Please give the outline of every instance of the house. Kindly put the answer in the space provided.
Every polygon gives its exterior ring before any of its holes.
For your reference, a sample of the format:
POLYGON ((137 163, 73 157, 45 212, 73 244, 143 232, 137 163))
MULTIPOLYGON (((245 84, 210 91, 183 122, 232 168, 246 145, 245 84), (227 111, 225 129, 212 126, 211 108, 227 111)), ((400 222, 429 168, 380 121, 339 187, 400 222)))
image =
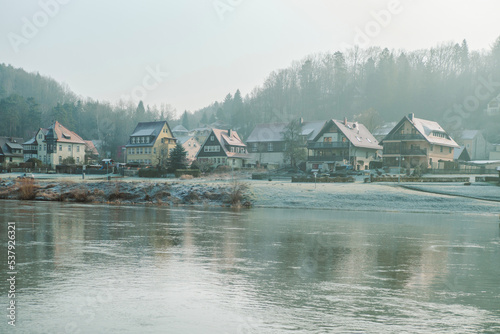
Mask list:
POLYGON ((437 122, 416 118, 412 113, 402 119, 390 132, 383 140, 383 160, 385 166, 400 166, 404 163, 408 164, 412 167, 423 165, 428 168, 443 168, 438 162, 453 161, 455 148, 460 148, 457 144, 437 122))
POLYGON ((182 125, 179 124, 172 129, 172 133, 175 138, 183 137, 188 136, 189 131, 182 125))
POLYGON ((141 165, 145 165, 160 164, 168 158, 170 151, 176 146, 176 141, 172 134, 170 127, 166 121, 159 121, 155 122, 139 122, 131 135, 130 135, 128 143, 126 145, 126 159, 127 163, 133 163, 141 165))
POLYGON ((465 146, 460 146, 460 147, 455 149, 454 152, 454 161, 461 162, 471 161, 471 159, 467 149, 465 146))
POLYGON ((284 164, 284 154, 285 144, 282 133, 283 133, 288 123, 266 123, 262 124, 257 124, 247 139, 246 142, 248 146, 250 156, 249 161, 251 164, 268 166, 282 167, 284 164))
POLYGON ((24 162, 23 149, 22 143, 24 139, 15 137, 0 137, 0 166, 7 168, 6 167, 10 164, 18 164, 24 162))
POLYGON ((212 129, 212 130, 197 154, 196 157, 199 162, 206 162, 215 167, 222 165, 238 168, 245 166, 247 164, 250 157, 247 151, 247 146, 242 141, 236 131, 232 130, 212 129))
POLYGON ((85 146, 85 162, 90 164, 95 163, 97 162, 99 155, 99 153, 96 147, 92 141, 88 140, 84 140, 85 146))
MULTIPOLYGON (((246 141, 249 147, 250 163, 268 166, 281 167, 285 166, 287 162, 285 161, 284 156, 286 145, 283 135, 287 126, 290 123, 281 122, 277 123, 269 123, 257 124, 246 141)), ((320 121, 306 122, 300 117, 301 132, 300 133, 304 147, 304 151, 306 151, 307 142, 312 140, 324 126, 327 121, 320 121)))
POLYGON ((45 137, 48 133, 48 129, 44 128, 39 128, 34 137, 28 141, 23 143, 24 162, 30 160, 28 159, 34 158, 42 161, 42 163, 46 163, 46 148, 45 137))
POLYGON ((307 157, 307 170, 333 171, 337 167, 343 165, 350 165, 357 170, 370 169, 373 162, 379 161, 379 154, 382 148, 374 137, 363 124, 356 122, 348 122, 347 119, 340 121, 333 119, 328 121, 316 135, 313 140, 308 142, 307 147, 308 152, 307 157))
POLYGON ((71 158, 73 159, 75 164, 80 165, 84 163, 85 155, 85 143, 79 135, 65 127, 57 121, 47 129, 40 128, 34 138, 24 144, 30 148, 30 154, 34 154, 35 141, 37 145, 37 150, 36 154, 38 159, 52 168, 63 163, 64 160, 71 158))
POLYGON ((189 166, 195 159, 196 161, 196 155, 200 149, 202 147, 201 146, 195 138, 191 136, 184 136, 182 137, 177 137, 177 143, 181 144, 182 146, 186 151, 186 158, 189 166))
POLYGON ((463 130, 460 136, 459 140, 467 149, 469 153, 472 160, 484 160, 488 159, 488 156, 491 149, 491 144, 486 141, 482 134, 479 130, 463 130))

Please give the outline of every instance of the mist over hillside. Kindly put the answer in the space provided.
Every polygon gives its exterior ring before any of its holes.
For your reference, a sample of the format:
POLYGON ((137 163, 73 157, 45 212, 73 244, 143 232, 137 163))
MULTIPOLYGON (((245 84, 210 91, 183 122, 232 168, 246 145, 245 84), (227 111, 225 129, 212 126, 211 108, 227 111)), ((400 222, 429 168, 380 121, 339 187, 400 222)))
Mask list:
POLYGON ((86 139, 97 139, 103 142, 103 150, 115 156, 117 146, 124 145, 138 121, 168 120, 174 125, 181 122, 192 128, 219 121, 237 130, 243 138, 247 137, 257 123, 288 121, 301 116, 308 120, 318 120, 331 118, 357 120, 373 130, 384 122, 397 121, 404 115, 414 113, 418 117, 436 120, 453 135, 464 129, 482 129, 488 141, 500 143, 499 125, 500 116, 484 113, 488 103, 500 93, 500 38, 493 42, 490 50, 470 51, 465 40, 460 43, 445 43, 429 49, 413 51, 393 50, 376 47, 365 49, 355 47, 348 50, 311 55, 293 63, 287 68, 275 70, 257 87, 244 97, 235 86, 235 91, 227 94, 224 99, 194 112, 184 112, 181 119, 177 119, 175 109, 168 104, 145 106, 141 103, 120 101, 115 103, 80 97, 66 86, 38 73, 32 73, 0 63, 0 117, 5 121, 0 123, 0 136, 20 136, 28 140, 39 127, 46 127, 57 120, 86 139))

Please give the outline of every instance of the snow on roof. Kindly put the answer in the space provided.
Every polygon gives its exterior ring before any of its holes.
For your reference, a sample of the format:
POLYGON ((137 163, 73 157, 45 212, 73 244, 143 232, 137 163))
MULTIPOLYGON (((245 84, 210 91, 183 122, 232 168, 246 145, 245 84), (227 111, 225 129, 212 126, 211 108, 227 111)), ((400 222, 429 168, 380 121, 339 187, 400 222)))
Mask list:
POLYGON ((180 124, 176 126, 172 129, 172 132, 183 132, 187 133, 188 132, 188 128, 187 130, 183 125, 180 124))
POLYGON ((463 130, 461 135, 461 139, 468 140, 474 139, 480 132, 479 130, 463 130))
POLYGON ((322 129, 323 127, 327 122, 326 120, 322 120, 324 121, 319 121, 303 122, 302 125, 302 135, 306 135, 308 140, 313 140, 322 129))
POLYGON ((286 127, 287 123, 263 123, 261 124, 257 124, 250 135, 246 141, 247 143, 256 142, 276 142, 283 141, 282 133, 286 127))
POLYGON ((158 121, 156 122, 139 122, 131 135, 132 137, 141 136, 158 136, 160 133, 165 123, 167 123, 167 128, 169 124, 165 121, 158 121))
POLYGON ((445 146, 449 146, 458 148, 459 146, 446 132, 437 122, 421 119, 413 117, 412 119, 407 116, 406 117, 425 138, 429 143, 434 144, 445 146), (435 136, 437 134, 441 134, 446 135, 443 137, 435 136))
POLYGON ((248 158, 248 155, 239 153, 233 152, 228 151, 225 142, 229 145, 234 146, 247 147, 241 140, 239 136, 236 131, 232 130, 228 130, 216 129, 212 129, 214 134, 223 148, 224 152, 227 156, 232 157, 248 158), (232 132, 229 137, 229 131, 232 132))
POLYGON ((372 134, 368 130, 363 124, 356 122, 343 122, 333 119, 332 121, 339 129, 342 133, 346 136, 353 146, 373 149, 380 150, 382 149, 378 142, 372 134))

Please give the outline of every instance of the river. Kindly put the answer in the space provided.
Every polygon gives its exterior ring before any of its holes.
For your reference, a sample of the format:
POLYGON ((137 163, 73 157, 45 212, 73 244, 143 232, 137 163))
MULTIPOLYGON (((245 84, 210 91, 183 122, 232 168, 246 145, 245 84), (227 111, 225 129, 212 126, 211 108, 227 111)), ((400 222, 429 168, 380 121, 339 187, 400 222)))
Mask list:
POLYGON ((373 213, 352 211, 259 209, 242 210, 90 205, 50 202, 0 201, 2 272, 0 287, 2 311, 0 333, 358 333, 500 333, 500 230, 498 216, 408 213, 373 213), (7 260, 7 222, 15 222, 16 234, 15 330, 8 323, 9 290, 7 260))

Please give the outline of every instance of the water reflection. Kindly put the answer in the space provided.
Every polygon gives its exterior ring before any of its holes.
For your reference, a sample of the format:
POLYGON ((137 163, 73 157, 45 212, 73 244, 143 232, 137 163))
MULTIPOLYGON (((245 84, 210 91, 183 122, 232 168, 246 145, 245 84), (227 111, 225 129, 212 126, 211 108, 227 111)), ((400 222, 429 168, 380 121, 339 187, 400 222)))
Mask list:
MULTIPOLYGON (((435 332, 499 330, 500 306, 498 280, 500 262, 498 224, 491 216, 468 216, 340 212, 263 209, 238 212, 219 210, 170 209, 155 207, 124 207, 92 206, 58 203, 0 202, 1 221, 16 221, 18 245, 19 295, 19 328, 29 333, 44 332, 161 332, 159 328, 168 328, 175 333, 250 333, 358 331, 380 332, 435 332)), ((6 235, 6 226, 1 224, 0 235, 6 235)))

